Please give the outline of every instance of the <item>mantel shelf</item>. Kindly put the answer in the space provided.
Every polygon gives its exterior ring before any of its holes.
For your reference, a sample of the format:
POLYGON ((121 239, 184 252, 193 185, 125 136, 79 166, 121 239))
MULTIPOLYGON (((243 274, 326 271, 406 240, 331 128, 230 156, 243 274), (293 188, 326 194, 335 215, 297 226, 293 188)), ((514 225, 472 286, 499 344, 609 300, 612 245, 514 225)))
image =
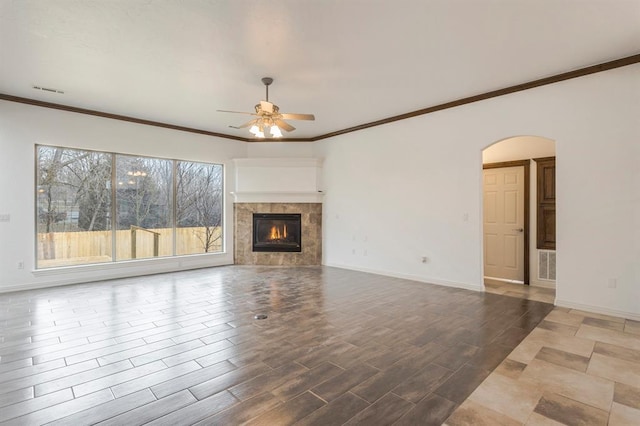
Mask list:
POLYGON ((234 203, 258 203, 262 202, 269 203, 321 203, 324 195, 324 193, 319 191, 257 191, 253 192, 245 191, 240 192, 229 192, 234 198, 234 203))

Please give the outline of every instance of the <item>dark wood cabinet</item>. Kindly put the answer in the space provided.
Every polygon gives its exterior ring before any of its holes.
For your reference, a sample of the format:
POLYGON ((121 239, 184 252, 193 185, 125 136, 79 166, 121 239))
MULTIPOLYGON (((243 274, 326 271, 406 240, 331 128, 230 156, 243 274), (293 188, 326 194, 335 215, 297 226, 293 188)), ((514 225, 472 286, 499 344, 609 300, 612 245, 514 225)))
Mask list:
POLYGON ((537 166, 537 249, 543 249, 556 250, 556 206, 555 183, 555 157, 535 158, 537 166))

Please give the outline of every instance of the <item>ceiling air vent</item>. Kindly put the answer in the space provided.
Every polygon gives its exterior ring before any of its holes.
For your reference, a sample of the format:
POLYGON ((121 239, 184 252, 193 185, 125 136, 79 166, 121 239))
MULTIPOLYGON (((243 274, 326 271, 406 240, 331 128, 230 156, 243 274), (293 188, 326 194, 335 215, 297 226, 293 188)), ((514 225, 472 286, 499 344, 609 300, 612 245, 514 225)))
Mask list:
POLYGON ((33 89, 48 92, 62 94, 64 94, 64 91, 59 90, 51 88, 41 87, 42 86, 33 85, 32 87, 33 89))

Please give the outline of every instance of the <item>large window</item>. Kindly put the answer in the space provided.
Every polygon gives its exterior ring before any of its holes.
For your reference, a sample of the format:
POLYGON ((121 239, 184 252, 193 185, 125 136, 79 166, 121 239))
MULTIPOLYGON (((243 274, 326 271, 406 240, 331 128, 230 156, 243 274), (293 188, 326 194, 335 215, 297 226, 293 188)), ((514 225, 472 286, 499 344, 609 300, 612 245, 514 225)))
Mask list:
POLYGON ((36 188, 37 230, 37 268, 45 268, 168 256, 222 252, 223 180, 223 165, 151 158, 47 146, 37 146, 37 184, 36 188))

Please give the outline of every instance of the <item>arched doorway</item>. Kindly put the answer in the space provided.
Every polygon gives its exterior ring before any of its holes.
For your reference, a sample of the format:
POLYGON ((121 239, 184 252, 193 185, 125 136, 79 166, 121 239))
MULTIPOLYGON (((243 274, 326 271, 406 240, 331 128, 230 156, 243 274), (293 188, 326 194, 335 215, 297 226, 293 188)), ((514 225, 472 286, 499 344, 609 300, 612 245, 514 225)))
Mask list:
MULTIPOLYGON (((550 232, 555 236, 555 227, 550 231, 551 221, 542 219, 552 217, 540 209, 538 193, 542 178, 555 179, 555 174, 546 173, 544 169, 540 169, 541 164, 555 163, 555 140, 536 136, 517 136, 507 138, 491 144, 482 151, 482 186, 483 274, 485 291, 553 303, 555 299, 555 274, 556 266, 555 247, 540 245, 540 230, 550 232), (544 171, 538 176, 539 169, 544 171)), ((547 187, 555 188, 555 181, 546 183, 547 187)))

